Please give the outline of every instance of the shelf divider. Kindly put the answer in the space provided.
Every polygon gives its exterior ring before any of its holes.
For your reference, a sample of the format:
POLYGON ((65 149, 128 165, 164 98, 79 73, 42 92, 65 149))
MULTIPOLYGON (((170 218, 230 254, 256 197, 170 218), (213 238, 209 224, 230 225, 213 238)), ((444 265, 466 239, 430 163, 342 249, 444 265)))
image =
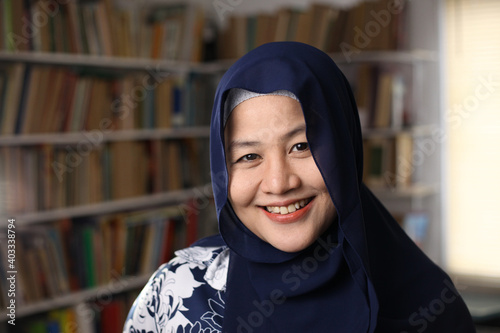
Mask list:
MULTIPOLYGON (((48 311, 55 309, 73 306, 84 302, 95 301, 99 301, 99 297, 110 294, 113 295, 126 291, 132 290, 144 286, 151 276, 152 272, 149 274, 133 277, 124 277, 107 284, 75 292, 71 292, 54 298, 22 306, 16 307, 16 319, 48 311)), ((8 320, 7 312, 3 311, 0 314, 0 322, 8 320)))
POLYGON ((212 192, 211 183, 202 186, 142 196, 110 201, 105 201, 93 204, 83 205, 44 211, 39 211, 27 213, 13 213, 2 219, 0 227, 5 227, 7 222, 7 218, 15 218, 17 227, 25 226, 59 219, 95 215, 107 214, 122 211, 126 211, 139 210, 164 205, 172 205, 179 204, 189 199, 195 198, 212 198, 212 192))
POLYGON ((89 142, 95 145, 105 142, 135 140, 173 139, 186 138, 209 138, 210 128, 207 126, 199 126, 197 127, 186 127, 159 129, 145 129, 109 131, 105 132, 98 130, 85 131, 61 133, 46 133, 38 134, 16 135, 0 136, 0 146, 18 146, 29 145, 52 144, 56 144, 60 145, 65 144, 75 144, 89 142))

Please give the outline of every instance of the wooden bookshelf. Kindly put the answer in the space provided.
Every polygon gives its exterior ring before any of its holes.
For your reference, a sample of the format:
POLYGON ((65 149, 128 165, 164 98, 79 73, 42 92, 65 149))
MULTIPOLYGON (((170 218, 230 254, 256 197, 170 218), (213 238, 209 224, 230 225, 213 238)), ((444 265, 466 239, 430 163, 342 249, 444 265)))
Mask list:
MULTIPOLYGON (((221 59, 203 63, 167 60, 138 58, 128 58, 108 56, 101 56, 78 54, 18 51, 13 52, 7 51, 0 51, 0 62, 22 62, 36 64, 88 67, 94 67, 110 69, 139 70, 141 71, 148 68, 179 73, 193 72, 198 73, 211 73, 228 69, 236 59, 221 59)), ((438 61, 435 52, 421 49, 414 50, 364 51, 353 55, 350 61, 340 52, 329 53, 329 55, 337 64, 370 62, 375 63, 386 63, 415 64, 424 61, 438 61)))
POLYGON ((0 62, 20 62, 37 65, 45 65, 99 68, 109 70, 143 71, 148 70, 173 73, 171 74, 204 73, 215 73, 228 69, 235 60, 222 60, 205 63, 155 59, 137 58, 127 57, 102 56, 79 54, 41 52, 15 51, 17 52, 0 51, 0 62))
MULTIPOLYGON (((147 188, 140 190, 141 194, 80 204, 68 203, 61 207, 45 209, 5 211, 3 196, 0 200, 1 217, 0 228, 4 228, 8 218, 14 218, 18 234, 18 257, 16 262, 19 266, 17 298, 38 289, 29 299, 16 299, 16 319, 26 318, 36 314, 43 314, 59 308, 70 308, 82 303, 91 303, 106 291, 115 300, 115 295, 141 288, 161 262, 154 260, 167 260, 174 249, 187 246, 211 228, 197 223, 214 223, 210 210, 212 192, 208 177, 208 157, 209 117, 217 79, 233 61, 201 62, 200 30, 185 31, 176 56, 162 56, 161 45, 145 44, 153 32, 144 20, 141 28, 146 32, 127 54, 120 52, 120 44, 109 53, 82 52, 39 49, 36 45, 47 46, 47 40, 31 40, 28 48, 13 49, 0 44, 0 83, 8 85, 12 68, 19 65, 23 72, 17 89, 20 101, 9 109, 3 108, 5 93, 0 88, 0 109, 11 116, 9 131, 0 135, 0 149, 4 154, 32 152, 36 156, 44 149, 74 151, 84 143, 93 150, 110 151, 110 156, 101 155, 93 166, 78 163, 64 175, 83 179, 85 173, 100 173, 101 177, 93 191, 103 186, 109 191, 120 191, 119 186, 114 190, 108 187, 118 186, 107 179, 128 168, 119 182, 132 183, 134 177, 147 179, 147 188), (20 112, 26 92, 30 84, 36 88, 34 95, 52 95, 59 92, 53 87, 42 92, 43 87, 53 82, 32 81, 31 70, 39 68, 62 71, 83 80, 89 78, 109 81, 107 89, 112 93, 114 86, 123 87, 120 92, 107 95, 100 112, 92 103, 83 117, 89 117, 92 112, 96 121, 106 119, 114 125, 104 128, 87 125, 91 121, 84 119, 82 124, 55 131, 47 130, 37 131, 38 120, 32 120, 31 130, 21 131, 18 123, 26 115, 20 112), (66 267, 66 281, 60 268, 53 274, 50 268, 62 267, 67 254, 45 248, 34 252, 31 243, 22 235, 33 232, 45 242, 50 241, 53 247, 69 246, 50 239, 47 235, 63 232, 60 226, 70 224, 76 241, 82 242, 90 230, 99 230, 99 222, 121 235, 121 251, 134 251, 134 268, 123 261, 123 266, 114 267, 115 277, 111 282, 101 283, 106 270, 97 263, 79 261, 86 276, 72 267, 66 267), (112 113, 106 111, 112 102, 117 103, 135 87, 144 88, 136 90, 135 94, 154 93, 150 100, 137 100, 127 125, 118 123, 112 113), (137 155, 136 170, 126 164, 134 161, 134 156, 127 156, 128 142, 132 148, 138 142, 146 151, 146 161, 143 155, 137 155), (140 236, 131 229, 135 214, 153 216, 144 218, 144 234, 140 236), (21 271, 35 274, 28 262, 34 257, 42 275, 33 284, 21 271), (154 251, 158 254, 146 264, 136 264, 143 251, 154 251), (132 249, 123 237, 140 237, 139 247, 132 249), (113 165, 105 163, 102 157, 120 159, 120 155, 128 160, 115 161, 114 170, 106 170, 113 165), (148 246, 147 238, 155 228, 160 228, 161 236, 154 236, 155 242, 148 246), (163 207, 173 207, 172 217, 162 217, 158 210, 163 207), (134 78, 151 77, 153 84, 143 87, 134 78), (155 54, 141 54, 143 46, 161 53, 155 54), (62 283, 59 292, 46 279, 62 283), (197 151, 198 143, 205 145, 202 152, 197 151), (193 199, 204 204, 192 207, 193 199), (77 287, 66 287, 77 279, 77 287), (160 246, 158 237, 162 237, 165 245, 160 246), (121 227, 120 231, 114 229, 116 223, 121 227), (89 283, 89 274, 95 275, 89 283), (192 179, 184 178, 191 173, 192 179)), ((26 181, 29 196, 41 197, 54 192, 40 172, 35 178, 26 174, 29 164, 37 164, 37 157, 30 162, 0 160, 0 178, 6 175, 6 167, 21 169, 18 174, 26 181)), ((112 1, 101 0, 98 7, 86 8, 84 3, 61 5, 57 14, 65 17, 78 6, 87 11, 97 10, 108 13, 109 24, 119 15, 130 15, 134 12, 110 7, 112 1)), ((181 14, 174 19, 187 29, 191 23, 203 26, 203 16, 195 6, 185 5, 178 7, 189 19, 184 20, 181 14)), ((99 243, 92 243, 109 236, 94 231, 91 243, 80 244, 90 251, 97 251, 99 243)), ((144 15, 170 10, 170 5, 157 4, 144 15)), ((65 117, 82 117, 73 110, 64 109, 65 117)), ((157 31, 169 17, 154 19, 157 31)), ((8 4, 20 8, 28 2, 9 1, 8 4)), ((0 185, 12 185, 13 179, 0 179, 0 185)), ((92 42, 82 34, 76 41, 82 43, 92 42)), ((89 151, 76 152, 82 158, 89 158, 89 151)), ((64 183, 63 187, 75 187, 73 180, 64 183)), ((81 94, 80 100, 91 100, 91 95, 81 94)), ((9 189, 2 188, 9 203, 9 189)), ((0 34, 8 22, 1 21, 0 34)), ((3 310, 1 322, 9 318, 3 310)), ((32 103, 35 108, 44 108, 40 103, 32 103)), ((2 1, 0 11, 8 8, 2 1)), ((54 21, 55 26, 69 22, 54 21)), ((53 35, 51 39, 56 42, 60 36, 53 35)), ((40 27, 41 32, 47 33, 46 27, 40 27)), ((59 19, 55 14, 50 20, 59 19)), ((52 177, 54 170, 47 170, 52 177)), ((109 251, 101 254, 109 257, 109 251)), ((63 39, 70 42, 69 35, 63 39)), ((74 191, 70 196, 80 195, 74 191)), ((105 45, 104 38, 99 46, 105 45)), ((86 254, 77 252, 78 257, 86 254)), ((71 82, 63 81, 63 86, 71 82)))
MULTIPOLYGON (((179 39, 190 45, 175 45, 182 56, 167 56, 160 49, 163 45, 153 45, 154 32, 143 20, 139 26, 143 34, 141 40, 132 41, 130 36, 121 27, 119 41, 129 40, 129 44, 119 45, 114 42, 111 52, 98 49, 107 43, 99 44, 97 49, 88 48, 84 50, 73 45, 55 46, 52 51, 45 50, 48 40, 34 40, 27 47, 16 49, 6 47, 6 38, 0 39, 5 44, 0 46, 0 66, 7 67, 17 63, 32 67, 62 68, 69 70, 83 71, 92 76, 94 72, 124 75, 131 73, 158 74, 178 78, 183 84, 195 76, 203 77, 198 81, 203 83, 211 78, 215 81, 241 54, 230 53, 230 57, 224 58, 224 52, 219 53, 220 59, 202 63, 204 55, 200 41, 200 31, 188 26, 205 22, 195 7, 185 7, 186 38, 179 39), (141 55, 143 49, 148 52, 141 55)), ((99 133, 99 146, 125 142, 166 142, 196 139, 208 140, 209 130, 207 118, 202 124, 193 123, 191 119, 178 124, 174 122, 167 128, 136 125, 105 132, 95 128, 61 131, 50 133, 8 134, 0 135, 0 149, 39 149, 43 146, 76 146, 93 133, 99 133)), ((211 190, 210 183, 202 182, 190 186, 157 192, 151 191, 143 195, 51 209, 8 213, 8 217, 13 217, 20 228, 29 229, 47 225, 65 219, 76 220, 88 217, 96 217, 113 214, 152 210, 163 206, 184 204, 192 199, 210 200, 211 190)), ((322 47, 342 69, 365 64, 376 66, 402 66, 410 69, 416 79, 410 93, 417 96, 422 83, 419 79, 420 69, 423 64, 436 61, 436 54, 423 50, 406 51, 395 41, 379 41, 347 57, 336 49, 322 47), (384 49, 381 45, 390 46, 384 49)), ((134 277, 125 276, 113 282, 21 306, 16 309, 16 317, 20 318, 47 312, 53 309, 89 302, 104 290, 112 290, 116 293, 139 288, 145 284, 150 275, 145 274, 134 277), (117 282, 127 286, 119 290, 113 288, 117 282)), ((434 186, 416 181, 407 187, 373 187, 374 192, 384 200, 408 200, 427 198, 439 192, 434 186)), ((433 124, 414 124, 405 126, 362 129, 365 141, 374 138, 392 139, 402 134, 417 138, 432 135, 433 124)), ((111 0, 99 0, 99 10, 107 12, 110 25, 116 15, 135 15, 134 9, 113 8, 111 0)), ((355 11, 371 11, 371 4, 357 8, 350 14, 343 10, 335 14, 339 9, 320 5, 313 10, 327 11, 332 16, 322 18, 325 23, 338 15, 345 21, 355 11)), ((253 45, 247 40, 253 33, 249 30, 247 35, 229 36, 232 41, 236 37, 238 46, 230 41, 227 45, 245 53, 245 47, 253 45)), ((197 112, 210 113, 211 107, 207 100, 203 103, 183 106, 182 111, 195 112, 189 117, 198 117, 197 112)), ((182 101, 198 101, 200 93, 195 86, 186 86, 186 94, 182 101)), ((271 14, 271 17, 294 15, 302 16, 312 14, 289 9, 271 14)), ((154 8, 170 11, 169 5, 156 2, 154 8)), ((162 19, 154 18, 157 34, 161 29, 162 19)), ((176 162, 176 168, 186 169, 186 160, 176 162)), ((82 33, 77 39, 78 43, 90 43, 82 33)), ((61 7, 61 15, 69 15, 72 8, 61 7)), ((166 167, 161 177, 172 178, 172 174, 166 167)), ((1 215, 0 228, 5 227, 6 219, 1 215)), ((326 39, 326 27, 330 27, 327 23, 320 32, 326 39)), ((286 30, 297 31, 297 26, 288 26, 286 30)), ((232 27, 231 18, 229 34, 237 33, 232 27)), ((17 6, 25 2, 8 0, 17 6)), ((350 22, 355 25, 364 26, 364 22, 350 22)), ((108 32, 104 31, 102 36, 113 36, 108 32)), ((200 158, 208 162, 208 154, 200 158)), ((209 96, 213 91, 200 92, 209 96)), ((5 321, 6 317, 4 312, 0 321, 5 321)), ((410 112, 419 112, 416 106, 410 112)), ((352 43, 347 34, 345 41, 352 43)), ((171 15, 164 12, 166 20, 171 15)), ((3 167, 0 160, 0 176, 3 167)), ((229 37, 222 32, 221 38, 229 37)), ((64 40, 72 40, 65 35, 64 40)), ((181 247, 187 244, 176 243, 181 247)), ((0 67, 0 81, 2 76, 0 67)))
MULTIPOLYGON (((203 127, 194 127, 158 129, 148 129, 126 130, 107 132, 99 132, 99 143, 136 140, 164 140, 173 139, 196 138, 208 138, 210 129, 207 125, 203 127)), ((54 145, 69 144, 79 144, 83 140, 88 141, 93 132, 81 131, 82 132, 53 134, 54 133, 40 134, 18 135, 8 135, 0 136, 0 146, 28 146, 37 145, 41 143, 54 145)))
POLYGON ((417 65, 423 62, 434 62, 438 60, 435 52, 421 49, 417 49, 413 50, 404 50, 382 51, 364 51, 353 55, 349 61, 342 53, 337 52, 328 54, 338 64, 374 63, 385 64, 383 63, 392 64, 398 64, 417 65))
POLYGON ((416 126, 396 128, 364 128, 362 133, 364 138, 379 137, 393 137, 401 133, 405 133, 414 137, 424 137, 432 135, 434 130, 437 128, 433 125, 416 125, 416 126))
POLYGON ((207 185, 193 188, 178 190, 135 197, 92 204, 76 206, 52 210, 43 211, 39 211, 31 213, 13 214, 5 217, 0 227, 5 227, 7 222, 7 218, 16 218, 16 225, 21 227, 50 221, 54 221, 65 218, 72 218, 86 216, 102 215, 119 212, 124 212, 180 204, 190 199, 195 199, 199 198, 206 199, 211 199, 211 183, 207 185))
POLYGON ((416 183, 418 184, 413 184, 407 187, 401 188, 389 188, 374 187, 371 189, 375 195, 379 198, 383 200, 408 199, 416 199, 418 200, 437 194, 438 189, 437 185, 427 184, 420 184, 416 183))

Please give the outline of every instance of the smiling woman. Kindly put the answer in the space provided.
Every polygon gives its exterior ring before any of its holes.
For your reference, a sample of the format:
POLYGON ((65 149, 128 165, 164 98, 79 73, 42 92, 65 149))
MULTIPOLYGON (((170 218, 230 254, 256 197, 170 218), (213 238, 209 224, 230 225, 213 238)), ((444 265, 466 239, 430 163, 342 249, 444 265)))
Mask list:
POLYGON ((265 332, 378 332, 382 333, 403 332, 467 333, 475 331, 467 308, 447 275, 424 255, 362 182, 363 156, 361 133, 357 108, 347 81, 333 61, 324 53, 308 45, 294 42, 279 42, 262 45, 238 60, 221 79, 216 93, 211 124, 211 174, 220 235, 201 240, 189 248, 176 252, 177 257, 156 272, 133 305, 125 326, 125 332, 217 332, 240 333, 265 332))
POLYGON ((229 176, 229 201, 234 211, 248 229, 264 241, 285 252, 298 252, 311 245, 333 223, 335 212, 334 206, 320 172, 315 163, 307 142, 305 121, 300 104, 297 100, 290 97, 270 94, 265 96, 253 95, 246 92, 247 99, 233 109, 225 127, 226 160, 229 176))

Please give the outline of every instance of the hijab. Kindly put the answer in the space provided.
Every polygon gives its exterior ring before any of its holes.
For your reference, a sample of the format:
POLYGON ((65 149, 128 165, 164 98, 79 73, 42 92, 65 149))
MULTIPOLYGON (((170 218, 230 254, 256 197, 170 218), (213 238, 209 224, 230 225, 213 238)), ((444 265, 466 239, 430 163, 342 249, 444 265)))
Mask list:
POLYGON ((470 316, 462 300, 447 275, 429 260, 401 229, 393 218, 362 182, 363 158, 361 130, 357 109, 350 86, 340 70, 328 55, 310 45, 294 42, 275 42, 260 46, 239 59, 223 76, 217 88, 211 122, 210 151, 212 183, 221 239, 230 249, 223 332, 414 332, 432 327, 428 332, 473 332, 470 316), (278 91, 288 91, 300 101, 306 124, 306 135, 311 152, 324 181, 337 212, 337 217, 328 230, 313 244, 300 252, 292 253, 280 251, 259 238, 246 228, 234 212, 228 200, 228 181, 224 145, 225 103, 231 91, 236 88, 259 94, 267 94, 278 91))

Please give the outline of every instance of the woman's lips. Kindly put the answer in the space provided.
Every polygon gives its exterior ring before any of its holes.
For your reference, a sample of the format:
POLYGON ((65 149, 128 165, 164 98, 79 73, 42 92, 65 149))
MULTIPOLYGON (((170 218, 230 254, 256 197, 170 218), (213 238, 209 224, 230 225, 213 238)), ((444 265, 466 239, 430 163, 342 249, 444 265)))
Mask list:
POLYGON ((265 207, 261 207, 264 213, 268 218, 274 222, 282 224, 292 223, 297 221, 301 219, 312 207, 313 199, 307 199, 307 204, 299 209, 293 212, 284 214, 280 213, 273 213, 268 211, 265 207))

